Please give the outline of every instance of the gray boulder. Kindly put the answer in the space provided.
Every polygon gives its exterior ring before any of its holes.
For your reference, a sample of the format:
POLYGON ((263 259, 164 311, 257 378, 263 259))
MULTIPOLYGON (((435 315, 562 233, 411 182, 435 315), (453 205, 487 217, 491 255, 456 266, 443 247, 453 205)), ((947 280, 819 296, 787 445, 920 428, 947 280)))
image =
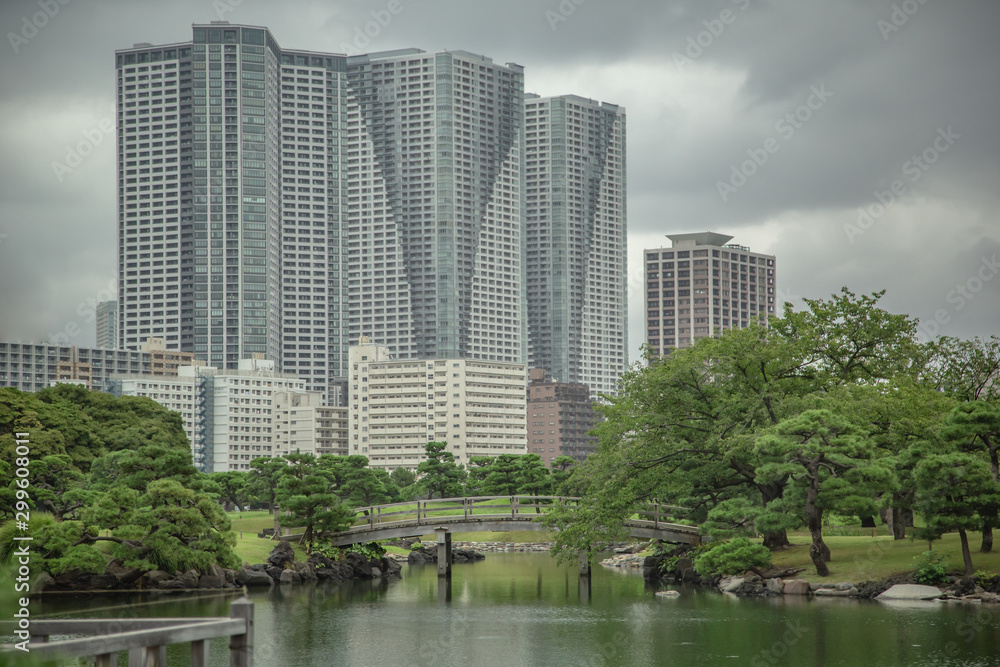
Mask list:
POLYGON ((128 585, 133 583, 139 579, 142 575, 142 570, 138 568, 125 568, 119 560, 113 560, 108 563, 104 573, 115 577, 120 585, 128 585))
POLYGON ((225 573, 221 567, 214 563, 206 573, 199 578, 198 587, 202 589, 216 589, 225 587, 226 583, 226 578, 225 573))
POLYGON ((56 583, 55 580, 50 573, 43 571, 35 578, 31 585, 31 593, 38 593, 53 587, 56 583))
POLYGON ((875 600, 932 600, 942 597, 942 591, 936 587, 916 584, 898 584, 891 587, 887 590, 876 597, 875 600))
POLYGON ((285 541, 279 541, 269 555, 267 559, 267 563, 272 566, 284 569, 286 565, 294 562, 294 550, 291 544, 285 541))
POLYGON ((306 563, 296 562, 294 564, 294 569, 299 575, 302 581, 316 581, 318 578, 312 565, 306 563))
POLYGON ((734 577, 728 582, 726 582, 724 586, 720 584, 723 592, 735 592, 742 586, 744 582, 744 578, 740 577, 734 577))
POLYGON ((287 569, 281 572, 279 580, 281 584, 298 584, 302 582, 301 576, 295 570, 287 569))
POLYGON ((804 596, 808 595, 810 591, 809 582, 799 579, 784 581, 783 594, 786 595, 800 595, 804 596))
POLYGON ((162 570, 153 570, 146 573, 142 576, 142 580, 144 587, 150 587, 154 588, 159 586, 159 584, 172 578, 170 574, 162 570))
POLYGON ((269 586, 273 584, 271 577, 265 571, 252 569, 249 567, 245 566, 236 574, 235 581, 240 585, 249 587, 260 586, 269 586))

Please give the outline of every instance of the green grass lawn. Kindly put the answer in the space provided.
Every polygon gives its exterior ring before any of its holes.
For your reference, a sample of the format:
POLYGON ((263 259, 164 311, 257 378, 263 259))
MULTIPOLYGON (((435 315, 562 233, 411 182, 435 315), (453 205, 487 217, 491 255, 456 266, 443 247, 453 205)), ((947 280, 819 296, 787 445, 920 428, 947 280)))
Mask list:
MULTIPOLYGON (((853 581, 884 579, 891 575, 914 571, 913 557, 927 550, 927 541, 906 539, 897 541, 888 536, 824 536, 824 540, 831 550, 830 577, 825 578, 817 576, 809 554, 810 537, 806 534, 790 534, 789 538, 794 547, 774 553, 773 564, 778 567, 800 567, 806 570, 799 577, 812 581, 853 581)), ((961 574, 964 570, 958 534, 949 534, 934 542, 933 549, 945 552, 950 574, 961 574)), ((979 553, 980 535, 976 533, 968 533, 972 553, 972 560, 976 570, 1000 572, 1000 552, 985 554, 979 553)))

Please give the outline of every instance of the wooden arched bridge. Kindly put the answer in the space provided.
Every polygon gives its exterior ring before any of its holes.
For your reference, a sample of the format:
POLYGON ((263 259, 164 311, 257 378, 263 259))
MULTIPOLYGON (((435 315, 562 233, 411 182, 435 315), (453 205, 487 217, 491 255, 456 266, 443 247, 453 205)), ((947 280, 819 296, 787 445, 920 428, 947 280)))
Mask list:
MULTIPOLYGON (((449 534, 480 531, 497 532, 517 530, 551 530, 534 520, 551 510, 558 502, 578 504, 580 499, 571 497, 515 495, 434 499, 356 508, 355 524, 344 532, 325 535, 333 546, 346 546, 380 540, 416 537, 436 532, 449 534)), ((632 538, 655 539, 676 543, 698 544, 702 541, 697 527, 674 523, 670 520, 687 510, 682 508, 654 503, 647 503, 637 508, 635 514, 623 523, 632 538)), ((288 534, 279 539, 290 541, 300 541, 303 534, 288 534)))

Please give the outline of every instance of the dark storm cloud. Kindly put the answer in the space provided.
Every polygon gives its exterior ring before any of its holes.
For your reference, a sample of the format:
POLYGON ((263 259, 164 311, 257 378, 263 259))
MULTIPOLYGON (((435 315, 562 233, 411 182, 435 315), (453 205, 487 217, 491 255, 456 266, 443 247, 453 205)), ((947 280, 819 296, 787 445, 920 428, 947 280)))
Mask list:
POLYGON ((169 3, 69 0, 32 33, 24 27, 42 10, 38 2, 0 2, 0 201, 0 280, 0 336, 39 339, 79 322, 78 343, 94 341, 86 303, 105 289, 115 270, 115 150, 110 135, 68 173, 52 168, 111 115, 114 94, 113 51, 139 42, 166 43, 190 39, 190 23, 220 19, 269 27, 281 46, 314 50, 364 52, 413 46, 427 50, 462 49, 526 66, 527 89, 542 94, 576 93, 627 107, 632 351, 642 334, 641 248, 664 245, 663 233, 709 229, 734 235, 736 241, 779 256, 779 287, 792 297, 828 295, 846 284, 859 293, 887 289, 886 307, 931 321, 943 312, 940 332, 960 336, 987 335, 1000 329, 1000 276, 982 279, 1000 246, 1000 135, 995 126, 995 109, 1000 108, 1000 49, 994 34, 1000 23, 1000 4, 991 1, 895 0, 738 0, 688 1, 525 0, 477 2, 454 0, 397 0, 359 0, 273 3, 262 0, 184 0, 169 3))

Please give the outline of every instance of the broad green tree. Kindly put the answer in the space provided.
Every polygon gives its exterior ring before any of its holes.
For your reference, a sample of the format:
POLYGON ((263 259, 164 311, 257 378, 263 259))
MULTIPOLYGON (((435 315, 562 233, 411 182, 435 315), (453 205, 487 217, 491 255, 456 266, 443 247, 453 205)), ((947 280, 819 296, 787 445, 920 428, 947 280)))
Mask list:
MULTIPOLYGON (((823 512, 834 509, 847 513, 870 511, 874 489, 889 487, 893 482, 890 468, 875 461, 876 451, 870 439, 846 419, 827 410, 807 410, 780 423, 771 434, 761 436, 754 449, 767 462, 758 467, 757 476, 763 480, 783 478, 800 487, 804 500, 804 518, 811 537, 810 556, 820 577, 830 575, 827 563, 832 555, 822 536, 823 512)), ((785 522, 791 504, 788 498, 779 512, 773 507, 765 508, 762 520, 785 522)))
POLYGON ((249 473, 245 471, 232 470, 212 473, 208 476, 210 481, 216 485, 220 498, 224 503, 233 505, 242 510, 254 494, 249 486, 249 473))
POLYGON ((495 458, 490 468, 489 474, 483 479, 482 490, 485 495, 516 495, 521 487, 519 478, 521 470, 519 462, 520 457, 512 454, 501 454, 495 458))
POLYGON ((251 461, 247 481, 248 488, 260 502, 266 503, 273 513, 274 521, 274 535, 280 535, 279 510, 277 499, 281 479, 288 466, 288 462, 280 457, 260 457, 251 461))
MULTIPOLYGON (((528 454, 518 457, 517 462, 518 468, 517 475, 518 493, 535 496, 549 495, 551 491, 551 481, 550 472, 538 454, 528 454)), ((536 513, 540 513, 540 507, 536 507, 536 513)), ((540 500, 536 497, 535 504, 539 504, 540 500)))
MULTIPOLYGON (((941 435, 945 440, 955 443, 961 451, 979 453, 988 462, 991 476, 994 482, 1000 483, 1000 403, 994 403, 981 400, 974 400, 961 403, 945 418, 941 428, 941 435)), ((982 508, 983 522, 981 552, 987 553, 993 550, 993 530, 998 524, 997 512, 982 508)))
MULTIPOLYGON (((889 381, 919 382, 929 363, 930 353, 916 341, 916 320, 880 309, 881 292, 858 296, 846 289, 828 299, 807 299, 807 309, 798 312, 786 303, 782 316, 700 340, 665 357, 648 356, 648 367, 634 367, 621 379, 619 394, 599 409, 606 418, 594 429, 599 438, 598 452, 590 456, 579 477, 591 500, 583 506, 599 508, 590 519, 608 525, 627 518, 639 503, 657 500, 689 508, 688 520, 704 522, 713 508, 739 498, 771 510, 772 518, 805 499, 784 499, 787 488, 796 487, 790 469, 772 469, 768 475, 758 475, 758 469, 767 462, 756 445, 759 438, 785 421, 816 407, 818 399, 847 387, 877 387, 889 381), (619 516, 613 520, 608 512, 616 507, 619 516)), ((788 544, 783 524, 771 522, 763 532, 765 545, 777 549, 788 544)), ((560 532, 556 542, 567 547, 575 532, 560 532)))
POLYGON ((953 451, 946 452, 927 451, 920 458, 915 470, 917 486, 915 505, 927 522, 925 533, 928 537, 934 538, 951 531, 957 531, 960 537, 965 573, 970 576, 974 571, 967 531, 979 529, 983 524, 984 514, 995 515, 996 509, 1000 504, 1000 485, 993 479, 987 461, 980 455, 953 451))
POLYGON ((568 495, 564 489, 565 484, 571 475, 577 464, 573 458, 565 455, 561 455, 553 459, 550 464, 552 493, 558 495, 568 495))
POLYGON ((184 487, 176 480, 155 480, 142 493, 123 484, 116 485, 101 495, 100 499, 83 512, 81 520, 56 522, 42 528, 37 536, 37 547, 51 572, 58 573, 66 570, 103 571, 106 557, 93 546, 100 542, 113 542, 112 555, 126 566, 147 570, 162 569, 171 572, 193 569, 204 570, 214 563, 224 567, 237 567, 239 563, 232 550, 235 543, 229 520, 222 508, 205 494, 184 487))
POLYGON ((304 526, 304 540, 307 546, 307 551, 311 552, 313 542, 321 533, 342 531, 351 525, 354 514, 334 492, 335 475, 328 467, 322 466, 313 454, 296 453, 284 456, 290 465, 283 471, 276 498, 282 509, 290 513, 283 522, 288 526, 304 526))
POLYGON ((462 493, 465 476, 465 472, 455 461, 455 457, 451 452, 446 450, 447 443, 430 441, 425 447, 426 459, 417 465, 418 483, 432 499, 436 496, 440 498, 457 497, 462 493))

